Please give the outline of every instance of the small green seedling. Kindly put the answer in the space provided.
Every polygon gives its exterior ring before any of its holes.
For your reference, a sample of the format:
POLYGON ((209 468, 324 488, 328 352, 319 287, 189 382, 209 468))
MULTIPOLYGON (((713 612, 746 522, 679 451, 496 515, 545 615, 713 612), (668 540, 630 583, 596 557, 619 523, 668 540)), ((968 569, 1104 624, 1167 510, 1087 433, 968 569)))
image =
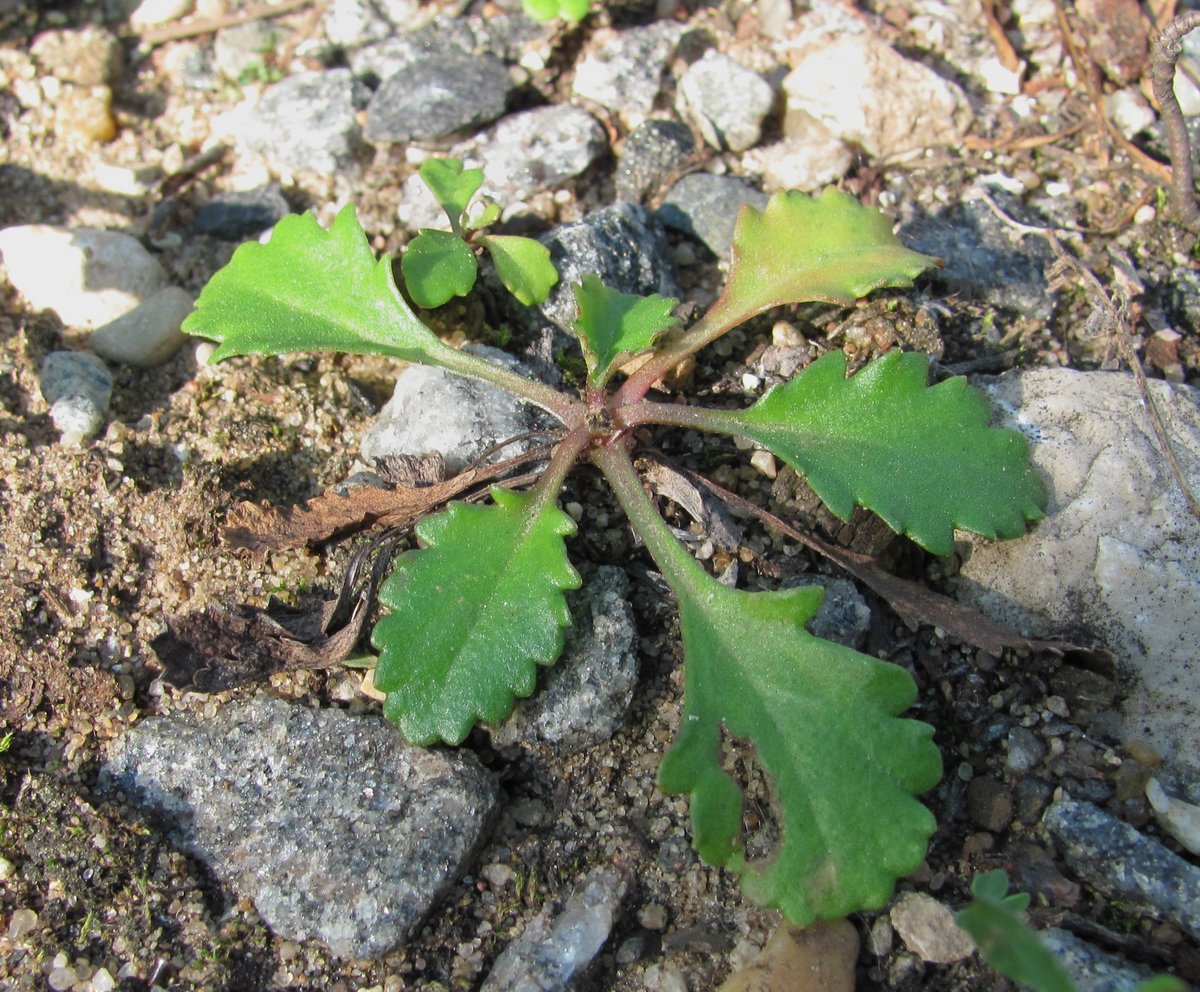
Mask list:
POLYGON ((590 5, 590 0, 522 0, 523 8, 526 14, 534 19, 544 21, 558 18, 570 22, 576 22, 583 19, 588 13, 590 5))
POLYGON ((484 175, 481 169, 464 169, 461 161, 453 158, 430 158, 422 163, 418 173, 449 218, 451 230, 422 229, 409 245, 401 261, 401 269, 409 295, 422 308, 440 307, 454 297, 467 295, 474 286, 478 271, 475 244, 487 250, 505 287, 525 306, 544 302, 559 279, 547 248, 535 239, 517 236, 488 235, 481 233, 499 218, 500 207, 492 203, 473 216, 467 213, 471 203, 482 184, 484 175))
MULTIPOLYGON (((1064 968, 1031 928, 1023 921, 1022 916, 1031 899, 1025 892, 1008 894, 1009 880, 1004 870, 995 870, 974 877, 971 888, 973 901, 956 915, 957 924, 974 938, 982 958, 1000 974, 1036 992, 1076 992, 1076 987, 1064 968)), ((1136 987, 1135 992, 1184 992, 1185 984, 1172 976, 1161 975, 1144 980, 1136 987)))
MULTIPOLYGON (((823 598, 820 587, 751 592, 722 585, 677 541, 643 486, 632 457, 639 428, 659 424, 749 438, 795 468, 839 517, 862 504, 933 553, 950 553, 956 527, 990 537, 1016 537, 1043 511, 1045 495, 1020 433, 988 427, 988 404, 960 377, 929 386, 927 357, 889 352, 848 379, 842 352, 830 352, 744 410, 719 410, 646 399, 654 384, 684 359, 754 316, 781 305, 811 300, 847 305, 879 287, 905 286, 935 261, 904 248, 884 216, 831 189, 817 199, 792 191, 774 195, 762 212, 746 208, 738 219, 727 285, 709 311, 687 329, 679 328, 673 299, 622 294, 589 277, 573 288, 579 311, 574 326, 588 371, 579 396, 568 395, 447 345, 417 320, 395 288, 390 259, 376 260, 350 207, 325 232, 309 214, 281 220, 267 245, 245 244, 205 288, 184 330, 219 341, 212 359, 311 350, 378 353, 477 377, 544 409, 563 424, 546 469, 528 492, 493 487, 491 505, 452 504, 414 527, 421 547, 400 554, 378 597, 388 611, 372 631, 379 658, 374 685, 387 694, 383 712, 411 742, 460 744, 477 721, 501 721, 534 688, 538 669, 557 660, 570 619, 564 593, 581 583, 564 543, 577 525, 556 503, 568 472, 583 458, 601 471, 678 601, 686 668, 683 720, 658 774, 663 790, 690 796, 695 845, 706 860, 738 874, 749 897, 782 911, 797 926, 885 904, 897 879, 919 866, 936 823, 915 797, 939 781, 942 763, 929 725, 900 716, 916 700, 916 684, 903 668, 813 636, 805 629, 823 598), (745 743, 772 785, 780 833, 770 858, 755 861, 744 854, 742 788, 722 767, 723 740, 745 743), (632 356, 648 356, 618 387, 612 383, 632 356)), ((440 192, 453 214, 466 202, 468 181, 440 192)))

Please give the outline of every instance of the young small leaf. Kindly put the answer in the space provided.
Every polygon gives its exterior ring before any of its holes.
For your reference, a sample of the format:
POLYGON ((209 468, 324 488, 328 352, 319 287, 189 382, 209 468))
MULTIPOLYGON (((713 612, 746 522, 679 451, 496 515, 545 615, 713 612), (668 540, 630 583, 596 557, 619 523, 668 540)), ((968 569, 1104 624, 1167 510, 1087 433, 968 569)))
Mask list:
POLYGON ((941 776, 941 762, 929 725, 898 717, 916 698, 915 684, 903 669, 812 636, 803 627, 816 611, 823 593, 818 587, 755 593, 728 589, 695 568, 683 582, 671 579, 679 599, 682 636, 686 654, 685 704, 680 731, 660 767, 659 784, 669 792, 690 793, 695 846, 708 863, 727 866, 741 876, 745 894, 760 904, 779 908, 796 927, 885 905, 897 879, 918 867, 935 826, 934 817, 912 795, 933 787, 941 776), (721 732, 754 745, 754 758, 771 781, 780 830, 774 853, 762 861, 748 862, 740 848, 741 790, 721 766, 721 732))
POLYGON ((1033 931, 1023 923, 1019 915, 1028 903, 1027 895, 1023 901, 1007 895, 1008 877, 1002 869, 975 876, 972 882, 973 902, 956 915, 956 922, 975 939, 982 957, 997 971, 1015 981, 1041 992, 1075 992, 1073 983, 1055 957, 1041 942, 1033 931))
POLYGON ((463 224, 465 230, 476 231, 484 229, 495 223, 501 217, 501 206, 496 203, 488 203, 476 212, 464 217, 463 224))
POLYGON ((400 262, 407 289, 413 300, 421 307, 430 308, 441 306, 455 296, 465 296, 473 288, 477 274, 477 260, 469 245, 454 233, 424 228, 409 244, 400 262))
POLYGON ((217 272, 201 292, 195 310, 183 323, 184 332, 221 342, 210 360, 214 362, 236 355, 277 354, 301 351, 330 351, 392 355, 409 361, 439 364, 439 355, 451 350, 414 317, 395 287, 390 259, 375 257, 350 205, 339 213, 328 231, 323 230, 311 214, 291 215, 278 222, 267 244, 251 242, 239 246, 229 263, 217 272))
POLYGON ((393 572, 380 588, 379 599, 391 611, 374 626, 373 641, 380 654, 374 682, 387 696, 383 712, 413 744, 460 743, 477 720, 498 721, 510 714, 516 696, 527 696, 534 690, 537 666, 551 664, 559 655, 570 616, 562 590, 577 588, 581 580, 567 558, 563 537, 575 533, 575 522, 551 502, 493 487, 494 505, 482 507, 455 502, 444 512, 419 522, 415 532, 425 547, 399 555, 393 572))
POLYGON ((518 301, 527 306, 543 303, 548 297, 551 289, 558 281, 559 276, 550 259, 549 248, 537 241, 525 236, 483 236, 480 241, 490 254, 495 264, 500 279, 518 301))
POLYGON ((924 355, 893 350, 846 379, 846 361, 841 351, 829 353, 740 413, 721 416, 730 432, 755 440, 796 469, 836 516, 847 519, 857 503, 875 512, 899 533, 904 533, 935 554, 951 554, 956 527, 988 537, 1021 537, 1028 521, 1041 517, 1046 499, 1043 483, 1027 460, 1027 443, 1019 432, 988 427, 989 409, 985 399, 960 376, 927 387, 928 360, 924 355))
POLYGON ((732 326, 771 307, 787 303, 822 301, 847 305, 881 287, 907 286, 918 274, 937 263, 936 259, 906 249, 893 233, 891 221, 876 210, 862 205, 850 195, 829 187, 816 199, 795 191, 782 191, 773 195, 762 212, 749 207, 743 208, 735 228, 730 271, 723 294, 713 309, 720 312, 722 326, 732 326))
POLYGON ((582 19, 587 15, 590 4, 589 0, 523 0, 523 6, 526 14, 537 20, 550 20, 557 17, 567 21, 575 22, 582 19))
POLYGON ((573 327, 582 345, 589 370, 587 380, 590 386, 598 388, 604 385, 617 367, 630 357, 651 348, 659 335, 679 323, 672 311, 679 301, 657 295, 641 296, 627 294, 605 286, 596 275, 586 275, 581 283, 572 287, 580 311, 573 327))
POLYGON ((455 232, 461 233, 461 219, 470 201, 482 184, 484 176, 483 170, 477 168, 464 170, 462 162, 455 158, 440 158, 434 157, 425 160, 420 166, 419 175, 446 213, 455 232))

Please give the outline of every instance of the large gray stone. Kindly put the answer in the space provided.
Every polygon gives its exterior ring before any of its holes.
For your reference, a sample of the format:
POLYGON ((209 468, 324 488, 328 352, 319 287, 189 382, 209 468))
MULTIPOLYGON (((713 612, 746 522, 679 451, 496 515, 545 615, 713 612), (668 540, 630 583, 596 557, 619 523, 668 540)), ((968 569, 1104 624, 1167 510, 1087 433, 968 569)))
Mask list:
POLYGON ((721 52, 710 50, 691 66, 680 80, 677 105, 681 113, 691 117, 706 142, 717 150, 745 151, 758 143, 763 122, 774 101, 774 94, 769 83, 756 73, 721 52))
MULTIPOLYGON (((458 473, 495 443, 533 430, 544 422, 536 409, 492 385, 431 366, 412 365, 398 376, 393 395, 364 436, 361 447, 361 458, 368 463, 387 456, 441 453, 448 474, 458 473)), ((476 354, 521 373, 528 371, 519 362, 500 350, 483 346, 470 348, 476 354)), ((511 445, 497 454, 496 459, 508 458, 536 444, 534 440, 511 445)))
POLYGON ((737 219, 742 206, 749 205, 761 211, 768 201, 768 196, 736 177, 712 175, 707 173, 694 173, 681 178, 667 194, 658 212, 659 219, 667 226, 686 233, 700 241, 717 257, 726 259, 730 257, 737 219))
MULTIPOLYGON (((1101 643, 1135 678, 1123 710, 1125 735, 1149 741, 1193 781, 1200 775, 1200 659, 1200 521, 1192 517, 1155 439, 1132 376, 1122 373, 1044 369, 1008 375, 982 384, 1004 425, 1022 430, 1033 442, 1031 458, 1049 485, 1048 516, 1020 540, 995 542, 971 538, 958 589, 958 597, 1033 636, 1063 635, 1101 643)), ((1149 384, 1192 490, 1200 489, 1200 391, 1154 380, 1149 384)))
POLYGON ((496 785, 470 752, 408 746, 383 719, 331 709, 313 710, 264 695, 227 705, 209 720, 179 714, 149 719, 117 741, 101 774, 101 787, 126 792, 135 803, 171 823, 173 837, 240 895, 250 898, 272 931, 291 940, 320 939, 338 956, 360 958, 384 954, 413 931, 465 867, 492 816, 496 801, 496 785))
POLYGON ((542 686, 529 699, 519 701, 512 715, 503 723, 491 729, 492 743, 499 748, 539 743, 551 743, 565 752, 574 752, 607 740, 618 730, 634 694, 638 674, 637 635, 632 608, 628 601, 629 583, 624 570, 613 566, 600 566, 580 590, 567 593, 573 624, 568 630, 562 657, 549 669, 542 686))

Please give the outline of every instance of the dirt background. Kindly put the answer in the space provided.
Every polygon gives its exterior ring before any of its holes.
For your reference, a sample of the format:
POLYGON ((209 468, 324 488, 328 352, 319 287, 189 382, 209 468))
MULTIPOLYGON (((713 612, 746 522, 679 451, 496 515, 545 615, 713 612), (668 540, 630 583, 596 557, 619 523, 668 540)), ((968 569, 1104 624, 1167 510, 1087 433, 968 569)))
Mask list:
MULTIPOLYGON (((296 944, 270 935, 251 905, 222 889, 199 863, 173 849, 158 826, 92 791, 107 743, 150 714, 213 708, 223 701, 164 689, 150 644, 171 612, 337 587, 349 549, 274 554, 259 562, 226 552, 218 539, 223 512, 239 498, 294 503, 346 477, 361 435, 392 388, 394 364, 340 356, 236 360, 215 371, 198 369, 192 348, 151 372, 117 368, 109 423, 100 437, 77 448, 61 447, 38 387, 38 371, 47 352, 81 345, 51 314, 30 312, 5 282, 0 324, 0 712, 5 727, 0 765, 0 901, 6 923, 22 908, 38 913, 37 926, 17 941, 0 934, 0 989, 42 989, 56 958, 75 967, 83 989, 102 965, 127 989, 470 989, 485 976, 496 954, 542 906, 562 900, 585 869, 616 856, 637 880, 611 940, 580 989, 711 989, 766 941, 779 919, 744 902, 730 876, 701 865, 690 852, 686 802, 655 790, 653 772, 678 720, 682 673, 673 610, 643 566, 632 569, 642 663, 642 684, 624 729, 610 742, 568 759, 538 752, 513 764, 492 753, 482 735, 471 742, 504 782, 505 812, 479 862, 509 864, 516 881, 499 889, 469 874, 412 942, 380 962, 338 962, 316 944, 296 944), (615 951, 636 937, 639 959, 619 962, 615 951)), ((1064 926, 1134 961, 1200 978, 1200 951, 1180 932, 1111 904, 1075 884, 1037 824, 1040 809, 1058 787, 1095 793, 1115 813, 1153 832, 1135 783, 1153 757, 1086 734, 1087 714, 1114 705, 1120 681, 1053 656, 1016 652, 995 659, 926 628, 911 633, 870 596, 873 614, 867 649, 908 667, 922 690, 915 713, 935 726, 948 773, 927 801, 940 823, 924 867, 903 884, 959 908, 975 873, 1002 866, 1034 897, 1033 921, 1064 926), (1005 772, 1004 733, 1018 723, 1032 728, 1050 751, 1032 789, 1005 772), (967 792, 973 779, 989 779, 1013 815, 997 820, 967 792)), ((861 160, 842 185, 867 201, 933 206, 954 201, 981 173, 1028 176, 1069 189, 1058 208, 1086 233, 1075 244, 1085 265, 1110 284, 1112 246, 1134 258, 1147 291, 1135 300, 1134 327, 1153 309, 1167 314, 1184 338, 1166 351, 1143 348, 1150 373, 1198 381, 1198 338, 1172 301, 1172 272, 1194 266, 1194 238, 1166 222, 1160 183, 1097 125, 1088 87, 1059 79, 1063 95, 1056 121, 1016 121, 999 112, 981 113, 969 144, 882 169, 861 160)), ((53 106, 23 107, 12 94, 15 81, 30 76, 28 45, 40 31, 105 21, 100 3, 13 4, 0 2, 0 124, 5 142, 0 173, 0 226, 41 222, 145 231, 155 197, 107 193, 91 179, 100 160, 162 179, 197 151, 203 123, 238 97, 181 90, 164 70, 165 52, 124 37, 124 72, 114 85, 115 139, 98 145, 56 117, 53 106)), ((813 340, 869 355, 922 328, 944 364, 996 372, 1018 366, 1102 367, 1113 342, 1080 335, 1090 305, 1081 284, 1067 282, 1044 313, 999 312, 973 296, 926 289, 886 295, 852 312, 812 308, 755 322, 703 357, 692 387, 699 396, 731 388, 782 316, 813 340)), ((984 990, 1007 986, 972 959, 949 967, 924 964, 887 935, 879 914, 860 914, 860 989, 984 990)), ((379 150, 357 176, 331 182, 301 177, 286 192, 296 208, 319 206, 348 191, 377 250, 397 250, 407 235, 393 221, 406 165, 379 150)), ((158 256, 176 283, 196 293, 233 246, 191 234, 190 217, 230 179, 220 165, 204 172, 181 194, 158 256)), ((786 514, 788 506, 730 444, 692 451, 663 435, 668 453, 786 514)), ((547 99, 566 98, 573 61, 594 29, 646 19, 645 5, 623 4, 560 36, 559 56, 534 83, 547 99)), ((378 708, 358 691, 358 674, 337 670, 276 678, 271 691, 310 705, 378 708)), ((542 205, 544 228, 612 201, 612 158, 542 205)), ((730 1, 680 9, 724 38, 752 32, 755 5, 730 1)), ((941 589, 956 567, 900 543, 888 550, 891 566, 941 589)), ((612 523, 573 543, 572 554, 598 562, 628 560, 625 531, 612 523)), ((766 567, 829 569, 751 529, 746 541, 766 567)), ((616 507, 585 471, 566 494, 616 522, 616 507)), ((477 306, 452 306, 438 318, 449 331, 481 338, 477 306)), ((699 299, 720 280, 711 260, 684 271, 685 288, 699 299)), ((905 43, 903 9, 882 9, 897 43, 905 43)), ((280 20, 290 31, 308 30, 303 10, 280 20)))

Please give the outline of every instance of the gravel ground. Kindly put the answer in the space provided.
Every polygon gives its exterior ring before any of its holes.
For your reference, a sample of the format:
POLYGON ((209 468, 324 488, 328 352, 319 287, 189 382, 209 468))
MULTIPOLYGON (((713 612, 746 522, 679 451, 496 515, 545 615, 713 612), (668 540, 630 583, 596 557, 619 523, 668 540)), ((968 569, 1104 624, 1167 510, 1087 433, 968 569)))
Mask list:
MULTIPOLYGON (((222 514, 240 498, 292 504, 348 476, 362 436, 393 387, 393 363, 345 355, 235 360, 215 369, 198 367, 194 344, 154 369, 115 366, 111 409, 101 435, 76 447, 61 444, 38 386, 46 354, 83 345, 82 336, 1 284, 0 333, 0 659, 0 711, 6 728, 0 760, 0 989, 109 989, 101 970, 123 989, 475 989, 501 950, 545 905, 560 906, 588 868, 615 861, 635 879, 612 936, 579 990, 714 989, 767 941, 779 918, 742 900, 732 876, 703 865, 691 851, 686 801, 654 788, 658 760, 679 721, 683 672, 673 607, 634 549, 614 503, 588 471, 570 480, 565 500, 580 502, 595 525, 571 550, 595 563, 629 564, 641 662, 640 683, 624 726, 610 741, 573 756, 534 746, 515 759, 494 752, 482 733, 467 741, 503 784, 502 814, 475 864, 413 940, 379 961, 337 961, 318 943, 274 937, 249 903, 224 889, 198 861, 174 849, 159 825, 94 788, 109 743, 147 716, 180 710, 211 715, 224 700, 164 688, 151 644, 169 613, 336 588, 350 549, 240 557, 219 544, 222 514)), ((910 669, 922 692, 914 713, 933 724, 948 774, 927 801, 940 823, 924 866, 901 886, 958 909, 975 873, 1002 866, 1033 899, 1033 922, 1062 927, 1132 961, 1200 981, 1200 954, 1194 936, 1080 885, 1042 828, 1040 816, 1059 788, 1096 802, 1135 827, 1156 832, 1139 786, 1156 760, 1143 748, 1088 733, 1090 720, 1120 697, 1120 681, 1075 659, 1013 650, 996 659, 924 626, 914 634, 873 596, 865 650, 910 669)), ((204 203, 253 179, 256 163, 231 154, 199 172, 156 214, 154 188, 198 153, 216 116, 231 109, 254 80, 189 90, 179 68, 212 34, 151 46, 102 2, 0 3, 1 226, 46 223, 115 228, 147 237, 171 282, 196 294, 234 245, 192 230, 204 203), (28 46, 41 33, 92 24, 118 33, 121 73, 109 73, 113 110, 49 90, 28 46)), ((1087 89, 1073 73, 1039 76, 1051 110, 1022 120, 1004 101, 980 100, 969 139, 888 165, 860 152, 840 185, 911 226, 914 241, 953 235, 945 212, 985 175, 1008 177, 1045 221, 1084 228, 1075 245, 1083 263, 1109 284, 1119 257, 1131 258, 1144 285, 1134 314, 1149 375, 1200 383, 1200 346, 1177 272, 1195 273, 1193 238, 1165 221, 1159 182, 1095 125, 1087 89), (1153 314, 1163 314, 1184 336, 1153 343, 1153 314)), ((692 389, 699 397, 736 393, 784 319, 808 339, 865 358, 899 341, 937 353, 943 365, 993 371, 1043 365, 1101 368, 1113 343, 1083 333, 1089 303, 1078 281, 1039 285, 1040 247, 1000 232, 1007 251, 977 272, 949 262, 946 276, 845 311, 816 306, 755 321, 702 354, 692 389)), ((283 176, 287 202, 329 220, 329 205, 352 198, 375 249, 396 252, 412 233, 395 220, 412 166, 395 146, 376 145, 334 176, 283 176)), ((856 972, 859 989, 983 990, 1008 987, 973 956, 947 966, 924 961, 892 933, 886 912, 854 917, 862 942, 856 972)), ((614 3, 578 28, 550 31, 543 64, 524 67, 524 101, 567 102, 575 62, 601 32, 653 20, 653 4, 614 3)), ((537 234, 613 201, 616 154, 552 191, 533 195, 515 227, 537 234)), ((657 442, 678 460, 787 514, 786 485, 773 484, 730 443, 699 448, 666 432, 657 442)), ((753 64, 766 8, 732 1, 681 5, 673 15, 753 64)), ((354 672, 331 670, 274 677, 271 692, 306 705, 377 711, 354 672)), ((828 565, 750 525, 744 539, 749 583, 828 565)), ((721 281, 717 261, 683 235, 670 236, 687 298, 704 303, 721 281)), ((957 567, 896 541, 885 554, 890 568, 946 589, 957 567)), ((480 301, 448 305, 432 318, 449 339, 490 340, 480 301)), ((917 4, 879 6, 890 42, 928 49, 917 4)), ((307 7, 274 20, 304 63, 314 24, 307 7)), ((742 157, 709 152, 707 171, 740 174, 742 157)), ((271 80, 292 70, 267 58, 260 70, 271 80)), ((628 127, 615 113, 602 122, 620 140, 628 127)), ((492 5, 444 4, 489 17, 492 5)))

